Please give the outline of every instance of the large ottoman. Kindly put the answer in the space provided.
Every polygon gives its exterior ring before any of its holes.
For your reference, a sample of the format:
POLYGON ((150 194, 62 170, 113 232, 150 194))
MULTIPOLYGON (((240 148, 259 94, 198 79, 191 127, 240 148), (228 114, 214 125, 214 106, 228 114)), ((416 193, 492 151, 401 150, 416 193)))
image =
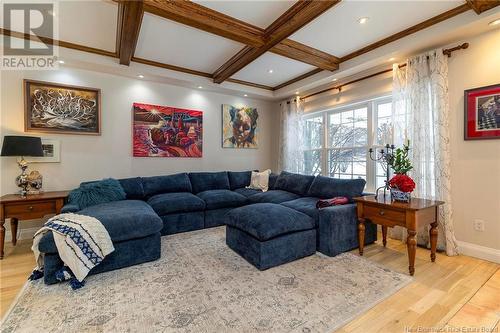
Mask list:
POLYGON ((281 205, 269 203, 258 203, 234 209, 226 214, 226 242, 229 247, 260 270, 264 270, 276 266, 307 256, 314 254, 316 250, 316 233, 314 220, 305 214, 281 205))

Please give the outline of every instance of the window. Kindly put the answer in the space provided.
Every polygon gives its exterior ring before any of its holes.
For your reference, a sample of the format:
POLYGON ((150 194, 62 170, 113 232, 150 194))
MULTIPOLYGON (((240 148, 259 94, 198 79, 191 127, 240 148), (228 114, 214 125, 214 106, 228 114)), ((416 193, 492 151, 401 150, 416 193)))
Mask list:
POLYGON ((322 170, 321 162, 321 158, 323 145, 323 116, 314 117, 306 118, 304 124, 304 138, 305 143, 304 152, 304 173, 308 174, 315 175, 321 174, 322 170))
POLYGON ((304 173, 314 175, 319 174, 332 177, 345 179, 362 178, 367 181, 366 190, 373 191, 384 184, 386 171, 377 163, 371 160, 368 155, 368 148, 381 148, 392 140, 392 102, 390 96, 376 99, 305 116, 304 121, 304 136, 305 140, 304 155, 304 173))

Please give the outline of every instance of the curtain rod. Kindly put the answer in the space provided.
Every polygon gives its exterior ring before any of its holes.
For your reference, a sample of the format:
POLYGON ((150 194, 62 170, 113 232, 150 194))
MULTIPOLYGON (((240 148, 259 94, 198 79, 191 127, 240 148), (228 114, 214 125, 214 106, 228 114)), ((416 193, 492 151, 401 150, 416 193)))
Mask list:
MULTIPOLYGON (((384 70, 353 80, 340 85, 328 88, 322 90, 299 98, 302 100, 333 90, 337 90, 341 91, 342 87, 361 81, 383 74, 387 73, 392 71, 392 68, 384 70)), ((467 49, 469 47, 469 43, 464 43, 448 49, 442 49, 443 54, 451 57, 452 52, 463 49, 467 49)), ((399 65, 399 68, 402 68, 406 66, 406 62, 405 64, 399 65)))

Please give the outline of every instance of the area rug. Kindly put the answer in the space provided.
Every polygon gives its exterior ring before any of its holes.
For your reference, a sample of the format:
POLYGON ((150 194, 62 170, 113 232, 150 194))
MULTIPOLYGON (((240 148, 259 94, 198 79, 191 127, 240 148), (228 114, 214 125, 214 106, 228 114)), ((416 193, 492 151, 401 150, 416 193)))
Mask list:
POLYGON ((226 246, 225 241, 224 227, 162 237, 162 257, 158 261, 88 277, 86 287, 73 292, 67 283, 47 286, 40 280, 27 283, 13 307, 2 323, 2 332, 239 332, 332 332, 406 285, 411 281, 410 277, 390 270, 350 253, 342 254, 332 258, 318 254, 261 272, 255 268, 226 246))

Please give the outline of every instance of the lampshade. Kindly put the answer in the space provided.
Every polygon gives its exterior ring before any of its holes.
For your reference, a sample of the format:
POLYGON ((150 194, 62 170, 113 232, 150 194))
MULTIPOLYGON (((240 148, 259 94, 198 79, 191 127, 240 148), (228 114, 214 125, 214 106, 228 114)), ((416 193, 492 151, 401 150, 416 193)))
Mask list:
POLYGON ((43 157, 43 152, 42 147, 41 138, 37 137, 23 136, 4 136, 4 138, 1 152, 0 156, 34 156, 43 157))

